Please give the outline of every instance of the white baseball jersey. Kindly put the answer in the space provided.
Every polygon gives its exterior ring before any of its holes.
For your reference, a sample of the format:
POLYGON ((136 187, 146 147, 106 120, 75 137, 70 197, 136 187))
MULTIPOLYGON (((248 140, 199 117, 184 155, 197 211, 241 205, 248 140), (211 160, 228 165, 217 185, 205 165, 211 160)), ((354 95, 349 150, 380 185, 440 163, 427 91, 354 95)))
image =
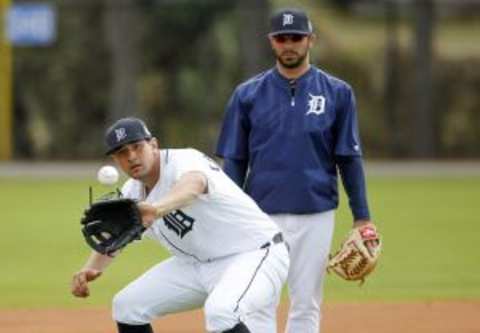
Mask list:
POLYGON ((190 205, 172 212, 156 220, 144 235, 161 243, 174 255, 203 262, 243 252, 255 250, 272 239, 280 230, 272 220, 264 213, 260 209, 252 199, 236 186, 214 161, 202 153, 194 149, 168 149, 160 151, 160 178, 147 196, 143 184, 139 181, 130 178, 124 185, 121 192, 126 197, 150 203, 154 203, 168 193, 177 180, 184 174, 191 171, 200 171, 205 175, 208 181, 208 192, 202 195, 190 205))

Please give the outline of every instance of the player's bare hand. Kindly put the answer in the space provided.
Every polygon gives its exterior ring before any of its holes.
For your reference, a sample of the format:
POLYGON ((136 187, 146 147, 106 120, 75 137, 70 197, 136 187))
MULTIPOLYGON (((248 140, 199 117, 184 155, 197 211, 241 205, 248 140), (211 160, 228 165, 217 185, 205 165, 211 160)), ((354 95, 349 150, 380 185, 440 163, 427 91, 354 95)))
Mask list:
POLYGON ((88 282, 92 281, 98 278, 103 272, 93 269, 85 269, 75 273, 72 279, 71 286, 71 291, 74 296, 84 298, 89 296, 90 292, 88 286, 88 282))
POLYGON ((143 202, 142 202, 138 204, 138 207, 141 213, 142 217, 142 223, 144 227, 149 228, 154 222, 157 218, 157 211, 156 207, 150 204, 143 202))

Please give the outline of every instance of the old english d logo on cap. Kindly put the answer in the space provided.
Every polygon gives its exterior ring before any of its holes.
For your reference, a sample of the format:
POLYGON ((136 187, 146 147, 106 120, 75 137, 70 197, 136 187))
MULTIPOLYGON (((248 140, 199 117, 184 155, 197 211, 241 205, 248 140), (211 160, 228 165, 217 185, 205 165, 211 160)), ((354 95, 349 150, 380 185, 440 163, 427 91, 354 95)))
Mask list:
POLYGON ((306 13, 300 9, 292 8, 285 8, 287 9, 282 9, 277 12, 271 17, 270 24, 270 31, 269 35, 273 36, 281 34, 297 34, 308 35, 313 33, 312 25, 306 13))
POLYGON ((294 24, 293 23, 294 17, 292 14, 286 13, 284 14, 283 15, 283 26, 290 25, 294 24))

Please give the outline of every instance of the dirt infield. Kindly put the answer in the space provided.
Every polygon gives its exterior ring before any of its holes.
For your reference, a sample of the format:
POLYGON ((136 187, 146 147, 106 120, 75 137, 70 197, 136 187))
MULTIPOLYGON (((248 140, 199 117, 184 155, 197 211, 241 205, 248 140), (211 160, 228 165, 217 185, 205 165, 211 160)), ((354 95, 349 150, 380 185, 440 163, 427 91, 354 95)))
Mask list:
MULTIPOLYGON (((480 333, 480 301, 452 302, 395 303, 391 304, 375 303, 353 304, 326 304, 322 333, 460 333, 480 333)), ((112 333, 116 332, 108 310, 104 309, 94 310, 63 310, 52 309, 48 310, 0 310, 0 332, 17 333, 112 333)), ((154 326, 157 333, 203 333, 203 317, 201 311, 195 311, 176 315, 172 315, 157 321, 154 326)), ((285 318, 287 306, 283 305, 280 310, 279 318, 285 318)), ((279 327, 284 328, 284 320, 279 320, 279 327)))

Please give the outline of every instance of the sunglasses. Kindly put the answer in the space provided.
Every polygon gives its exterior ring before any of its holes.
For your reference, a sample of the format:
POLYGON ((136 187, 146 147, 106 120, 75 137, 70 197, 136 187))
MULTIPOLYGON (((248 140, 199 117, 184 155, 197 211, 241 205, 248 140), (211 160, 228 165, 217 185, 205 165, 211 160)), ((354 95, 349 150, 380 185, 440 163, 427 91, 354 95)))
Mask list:
POLYGON ((289 40, 292 42, 296 43, 302 41, 306 36, 307 35, 295 34, 281 34, 279 35, 273 36, 274 40, 278 43, 284 43, 288 41, 289 40))

